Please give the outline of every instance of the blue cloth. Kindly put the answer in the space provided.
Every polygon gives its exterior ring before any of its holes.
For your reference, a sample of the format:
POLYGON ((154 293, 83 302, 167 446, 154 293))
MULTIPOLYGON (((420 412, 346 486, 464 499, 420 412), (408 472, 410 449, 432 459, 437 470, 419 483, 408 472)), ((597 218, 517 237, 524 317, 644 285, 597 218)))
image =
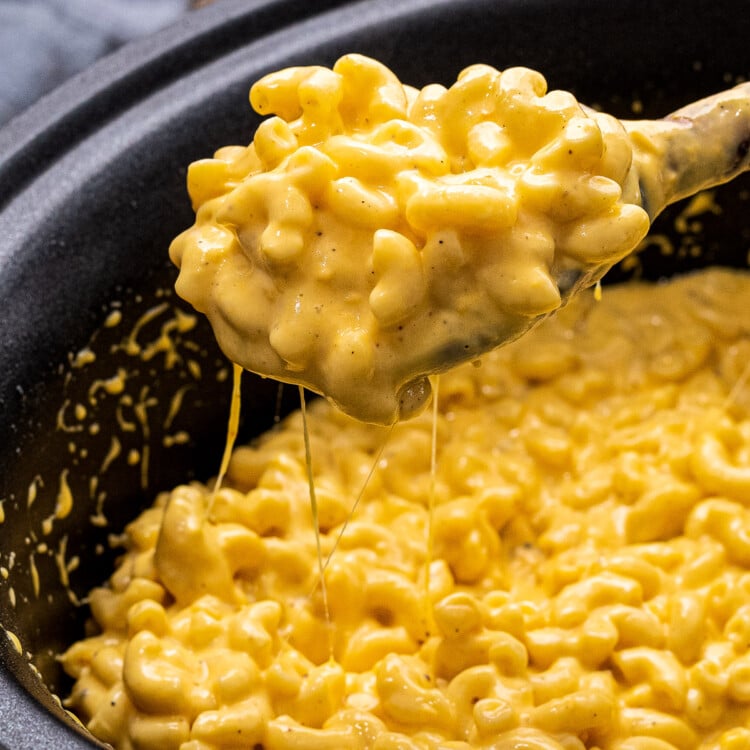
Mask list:
POLYGON ((174 21, 189 8, 189 0, 0 0, 0 125, 74 74, 89 66, 97 59, 130 40, 150 34, 174 21))

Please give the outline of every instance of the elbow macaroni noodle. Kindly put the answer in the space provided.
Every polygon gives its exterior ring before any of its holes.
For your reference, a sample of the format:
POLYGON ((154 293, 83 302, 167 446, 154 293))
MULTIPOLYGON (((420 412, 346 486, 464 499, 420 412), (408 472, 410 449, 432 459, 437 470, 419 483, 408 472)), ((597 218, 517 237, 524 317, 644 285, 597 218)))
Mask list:
POLYGON ((108 584, 92 591, 89 604, 100 633, 74 644, 61 659, 75 683, 68 701, 95 735, 122 750, 471 750, 746 750, 750 745, 750 390, 737 388, 750 359, 750 275, 714 269, 664 284, 607 288, 600 303, 583 294, 522 339, 440 377, 435 476, 431 477, 431 418, 426 414, 388 428, 352 420, 321 399, 310 404, 308 416, 323 552, 332 555, 325 572, 330 622, 320 592, 299 412, 254 443, 234 450, 224 487, 216 493, 196 481, 163 494, 126 529, 124 553, 108 584), (435 503, 429 585, 425 579, 430 496, 435 503), (386 438, 387 442, 353 516, 350 511, 386 438))
POLYGON ((467 67, 449 89, 433 83, 420 90, 402 84, 386 66, 360 55, 346 55, 332 67, 293 67, 267 76, 253 86, 249 100, 261 115, 274 115, 260 124, 249 147, 229 146, 189 166, 188 187, 196 213, 195 225, 175 239, 169 251, 180 272, 175 289, 208 318, 227 357, 253 372, 313 388, 359 419, 386 424, 419 411, 430 395, 426 374, 444 370, 522 334, 542 317, 558 308, 571 289, 595 282, 616 262, 633 250, 649 229, 649 216, 642 207, 638 177, 631 169, 634 151, 624 126, 611 116, 583 109, 569 92, 549 91, 542 75, 522 67, 499 71, 485 64, 467 67))

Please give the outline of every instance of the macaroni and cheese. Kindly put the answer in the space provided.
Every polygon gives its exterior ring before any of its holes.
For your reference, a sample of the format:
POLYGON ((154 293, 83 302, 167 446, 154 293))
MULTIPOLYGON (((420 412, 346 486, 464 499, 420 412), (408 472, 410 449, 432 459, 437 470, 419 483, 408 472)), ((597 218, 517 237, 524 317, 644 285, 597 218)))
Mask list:
POLYGON ((320 398, 308 406, 308 417, 330 616, 326 617, 318 577, 315 531, 310 510, 300 412, 231 457, 225 486, 216 491, 195 481, 163 494, 125 530, 123 555, 108 584, 91 592, 90 605, 99 633, 74 644, 61 658, 76 683, 67 702, 96 736, 122 750, 211 750, 235 748, 262 750, 744 750, 750 746, 750 347, 750 274, 712 269, 665 284, 606 288, 601 302, 584 293, 522 339, 439 377, 434 474, 431 414, 386 427, 354 421, 320 398), (425 539, 433 505, 431 557, 425 539))
POLYGON ((571 93, 549 90, 541 74, 522 67, 499 71, 485 64, 468 67, 449 88, 434 84, 419 90, 402 84, 388 67, 354 53, 343 57, 330 70, 319 66, 292 68, 268 75, 253 86, 249 99, 260 115, 275 115, 261 123, 249 147, 227 147, 189 167, 188 187, 196 213, 196 223, 173 242, 169 253, 180 270, 176 290, 209 318, 224 353, 248 370, 312 388, 360 419, 386 424, 417 412, 430 396, 427 374, 444 370, 522 334, 578 287, 596 282, 614 263, 633 250, 649 229, 649 215, 641 206, 640 178, 631 168, 633 149, 623 125, 611 116, 582 109, 571 93))

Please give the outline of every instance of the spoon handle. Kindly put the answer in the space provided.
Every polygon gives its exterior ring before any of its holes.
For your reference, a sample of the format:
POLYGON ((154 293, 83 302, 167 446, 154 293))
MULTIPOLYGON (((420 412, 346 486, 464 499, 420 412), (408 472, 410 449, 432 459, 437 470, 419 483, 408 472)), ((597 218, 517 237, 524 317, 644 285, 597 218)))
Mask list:
POLYGON ((633 166, 639 177, 642 205, 652 220, 668 205, 700 191, 729 181, 750 168, 750 83, 743 83, 733 88, 692 103, 660 120, 627 121, 623 123, 634 146, 633 166))

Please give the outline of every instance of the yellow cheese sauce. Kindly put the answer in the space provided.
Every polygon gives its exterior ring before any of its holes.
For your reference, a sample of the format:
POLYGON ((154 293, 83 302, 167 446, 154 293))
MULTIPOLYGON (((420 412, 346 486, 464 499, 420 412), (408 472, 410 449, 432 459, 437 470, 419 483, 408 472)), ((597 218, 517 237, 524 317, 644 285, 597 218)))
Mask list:
MULTIPOLYGON (((418 411, 430 398, 426 374, 442 371, 522 334, 543 316, 558 308, 572 290, 597 281, 612 265, 633 250, 649 229, 649 214, 643 208, 638 175, 632 170, 633 150, 626 128, 612 116, 584 109, 569 92, 549 90, 541 74, 525 68, 495 69, 484 64, 468 67, 449 88, 434 83, 419 90, 401 83, 392 71, 370 58, 352 54, 344 56, 330 69, 317 66, 292 68, 268 75, 253 86, 249 97, 257 112, 271 116, 260 125, 249 147, 229 146, 189 166, 188 187, 196 213, 196 223, 172 242, 170 254, 180 271, 175 290, 209 318, 224 353, 250 371, 312 388, 362 420, 388 424, 418 411)), ((639 163, 643 170, 656 172, 653 148, 639 163)), ((657 175, 647 184, 661 186, 657 175)))
POLYGON ((659 285, 635 284, 582 294, 522 339, 440 376, 435 422, 428 412, 389 428, 355 421, 321 398, 306 405, 330 621, 323 607, 300 412, 295 413, 251 445, 235 448, 221 489, 193 482, 163 494, 126 529, 124 553, 108 584, 92 591, 89 599, 98 634, 75 643, 60 659, 76 682, 67 701, 94 734, 122 750, 212 750, 218 748, 348 750, 744 750, 750 746, 750 392, 746 380, 750 351, 750 274, 714 269, 659 285), (424 543, 433 503, 431 549, 424 543))

